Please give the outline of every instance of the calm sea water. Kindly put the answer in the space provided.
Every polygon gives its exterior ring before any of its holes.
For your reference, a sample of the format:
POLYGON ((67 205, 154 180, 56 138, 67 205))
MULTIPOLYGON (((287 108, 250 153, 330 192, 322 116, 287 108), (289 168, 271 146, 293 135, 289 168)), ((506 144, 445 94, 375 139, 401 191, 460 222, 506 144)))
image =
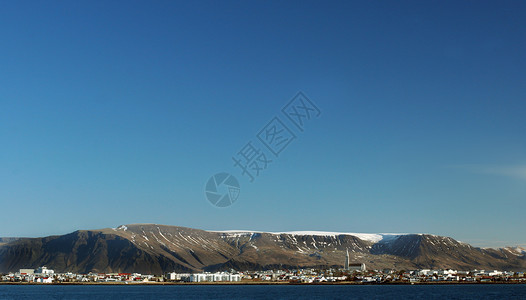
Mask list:
POLYGON ((197 286, 89 286, 82 285, 76 286, 20 286, 0 285, 0 299, 166 299, 170 298, 185 299, 296 299, 300 298, 317 299, 436 299, 526 299, 526 285, 408 285, 398 286, 378 285, 356 286, 352 285, 338 286, 322 286, 318 285, 302 286, 285 286, 269 285, 259 286, 238 285, 226 286, 222 285, 212 286, 205 285, 197 286))

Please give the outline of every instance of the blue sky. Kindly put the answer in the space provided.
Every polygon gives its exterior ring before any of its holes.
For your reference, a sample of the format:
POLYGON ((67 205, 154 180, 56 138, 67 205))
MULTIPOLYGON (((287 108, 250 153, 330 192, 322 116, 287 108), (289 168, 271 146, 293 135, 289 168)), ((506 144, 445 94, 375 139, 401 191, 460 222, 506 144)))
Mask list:
POLYGON ((40 236, 133 223, 158 223, 215 230, 244 229, 276 231, 313 230, 360 232, 423 232, 449 236, 479 246, 526 245, 526 138, 526 38, 526 3, 522 1, 287 1, 186 2, 170 1, 1 1, 0 20, 0 195, 2 226, 0 236, 40 236), (252 183, 232 164, 232 157, 265 126, 298 91, 302 91, 320 108, 321 116, 308 122, 305 129, 252 183), (204 190, 207 179, 217 172, 229 172, 240 180, 241 190, 239 201, 226 208, 216 208, 207 201, 204 190))

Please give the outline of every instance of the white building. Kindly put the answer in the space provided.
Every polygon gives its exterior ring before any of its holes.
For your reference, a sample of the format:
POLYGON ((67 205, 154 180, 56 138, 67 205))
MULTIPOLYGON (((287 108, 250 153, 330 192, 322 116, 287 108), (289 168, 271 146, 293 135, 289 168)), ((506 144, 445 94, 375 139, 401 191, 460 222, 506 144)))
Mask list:
POLYGON ((364 263, 350 263, 350 259, 348 249, 346 251, 346 255, 344 267, 344 270, 351 271, 357 271, 362 272, 366 271, 366 267, 364 263))
POLYGON ((364 263, 351 263, 350 265, 349 263, 348 270, 351 271, 357 271, 362 272, 366 271, 366 267, 364 263))
POLYGON ((441 275, 450 275, 457 274, 457 271, 456 270, 448 269, 446 270, 439 270, 438 274, 441 275))
POLYGON ((34 274, 34 271, 36 270, 32 269, 20 269, 19 272, 19 274, 24 275, 30 275, 34 274))
POLYGON ((429 269, 420 269, 422 270, 418 270, 417 275, 422 276, 426 276, 432 274, 432 271, 429 269))
POLYGON ((38 267, 40 268, 36 269, 35 274, 50 275, 54 274, 54 270, 50 269, 46 268, 48 267, 42 266, 44 267, 38 267))
POLYGON ((191 282, 222 282, 220 281, 229 282, 237 282, 241 281, 241 277, 239 274, 221 273, 198 273, 196 274, 191 274, 189 278, 190 283, 191 282))
POLYGON ((38 278, 37 278, 35 282, 40 283, 53 283, 53 278, 51 277, 40 277, 38 278))
POLYGON ((500 276, 504 273, 501 271, 495 270, 493 271, 489 271, 487 272, 488 276, 500 276))
POLYGON ((177 281, 190 281, 190 276, 193 274, 187 273, 179 273, 171 272, 173 273, 168 273, 167 272, 166 277, 168 280, 177 281))

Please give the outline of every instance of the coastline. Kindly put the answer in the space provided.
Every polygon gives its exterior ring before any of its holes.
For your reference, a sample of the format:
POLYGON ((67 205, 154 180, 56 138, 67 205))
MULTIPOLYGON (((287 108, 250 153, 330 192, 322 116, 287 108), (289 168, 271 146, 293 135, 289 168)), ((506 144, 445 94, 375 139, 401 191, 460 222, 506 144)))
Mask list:
POLYGON ((295 285, 299 286, 322 285, 330 286, 333 285, 356 285, 358 286, 365 285, 369 286, 374 285, 499 285, 504 284, 517 285, 526 284, 526 282, 501 281, 491 282, 411 282, 396 282, 376 283, 354 282, 349 281, 337 282, 300 283, 288 282, 252 282, 246 281, 248 282, 71 282, 49 283, 23 282, 0 282, 0 285, 31 285, 48 286, 89 285, 99 286, 103 285, 112 286, 149 286, 172 285, 178 286, 211 285, 233 286, 246 285, 295 285))

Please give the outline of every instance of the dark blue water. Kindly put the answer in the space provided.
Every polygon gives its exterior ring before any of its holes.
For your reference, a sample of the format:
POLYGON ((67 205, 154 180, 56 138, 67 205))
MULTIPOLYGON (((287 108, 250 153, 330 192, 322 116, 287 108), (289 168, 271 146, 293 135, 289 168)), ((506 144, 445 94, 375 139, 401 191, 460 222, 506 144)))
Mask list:
POLYGON ((277 299, 297 299, 301 298, 320 299, 439 299, 526 299, 526 285, 482 285, 411 285, 396 286, 388 285, 371 285, 363 286, 347 285, 329 286, 311 285, 295 286, 259 285, 255 286, 243 285, 203 285, 197 286, 193 285, 149 286, 66 286, 42 285, 22 286, 0 285, 0 299, 139 299, 277 299))

